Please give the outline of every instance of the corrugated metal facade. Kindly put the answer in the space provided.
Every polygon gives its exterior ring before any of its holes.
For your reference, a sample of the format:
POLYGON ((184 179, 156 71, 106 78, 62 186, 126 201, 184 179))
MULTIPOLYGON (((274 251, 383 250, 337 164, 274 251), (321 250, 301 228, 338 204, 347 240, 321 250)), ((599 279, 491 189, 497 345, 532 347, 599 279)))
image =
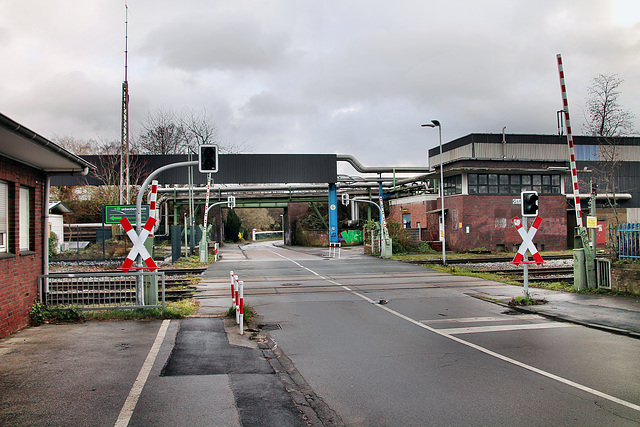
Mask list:
MULTIPOLYGON (((335 183, 337 179, 337 162, 335 154, 219 154, 218 172, 212 175, 216 184, 302 183, 335 183)), ((96 165, 99 170, 98 174, 85 177, 55 176, 51 178, 51 185, 58 186, 93 185, 103 185, 100 177, 107 176, 103 169, 114 169, 119 170, 119 160, 105 156, 82 156, 88 161, 96 165)), ((131 170, 142 170, 138 175, 138 181, 142 181, 153 171, 165 165, 189 161, 187 155, 141 155, 130 157, 131 170)), ((160 174, 157 179, 161 185, 181 185, 188 184, 188 168, 181 167, 168 170, 160 174)), ((206 184, 206 174, 200 173, 195 166, 194 171, 194 184, 199 185, 206 184)), ((133 183, 137 180, 132 175, 131 182, 133 183)), ((197 156, 193 156, 192 160, 197 160, 197 156)))
MULTIPOLYGON (((619 200, 623 208, 640 208, 640 144, 640 138, 634 137, 619 138, 616 142, 613 155, 608 145, 596 137, 582 136, 575 136, 574 140, 580 190, 580 194, 588 194, 590 190, 590 183, 593 179, 600 193, 615 191, 617 193, 629 193, 633 197, 629 200, 619 200), (612 186, 610 176, 614 177, 612 186), (585 169, 590 172, 582 173, 585 169), (615 169, 611 175, 611 168, 615 169)), ((563 162, 569 167, 567 136, 549 135, 505 135, 506 144, 502 144, 503 134, 471 134, 443 145, 443 154, 446 174, 448 163, 465 159, 479 161, 493 159, 492 167, 501 168, 496 162, 503 162, 506 167, 512 159, 522 162, 518 167, 524 170, 528 168, 526 161, 532 161, 531 166, 540 167, 536 162, 556 162, 548 166, 559 166, 558 162, 563 162)), ((439 165, 439 146, 429 150, 429 162, 431 167, 439 165)), ((571 194, 570 176, 565 176, 565 186, 571 194)), ((479 162, 477 167, 489 166, 479 162)))
MULTIPOLYGON (((523 160, 568 160, 567 136, 549 135, 520 135, 508 134, 504 136, 506 144, 503 143, 503 134, 471 134, 443 145, 444 163, 463 158, 490 159, 498 159, 505 158, 523 160)), ((576 160, 581 161, 589 161, 608 160, 612 157, 600 153, 607 149, 607 144, 596 137, 582 136, 574 136, 574 142, 576 150, 576 160)), ((625 137, 616 139, 614 159, 621 161, 640 161, 640 138, 634 137, 625 137)), ((429 165, 433 167, 439 165, 439 146, 429 149, 429 165)))

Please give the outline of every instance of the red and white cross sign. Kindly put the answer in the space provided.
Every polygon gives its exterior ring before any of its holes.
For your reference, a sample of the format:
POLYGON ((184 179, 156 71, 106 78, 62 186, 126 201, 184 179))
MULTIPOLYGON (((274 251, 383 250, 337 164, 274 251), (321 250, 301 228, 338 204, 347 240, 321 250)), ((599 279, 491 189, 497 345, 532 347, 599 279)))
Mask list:
POLYGON ((134 230, 129 221, 126 217, 121 219, 120 223, 131 240, 133 244, 132 248, 120 269, 126 272, 131 268, 137 255, 140 254, 150 271, 154 271, 158 268, 152 257, 144 246, 144 242, 152 231, 156 221, 156 219, 150 216, 146 222, 144 227, 139 236, 134 230))
POLYGON ((537 249, 533 243, 533 239, 542 221, 541 217, 536 217, 531 227, 527 233, 519 217, 514 217, 512 221, 523 240, 517 253, 512 262, 513 264, 518 265, 522 262, 524 256, 527 250, 532 254, 535 261, 538 265, 544 263, 542 258, 537 249))

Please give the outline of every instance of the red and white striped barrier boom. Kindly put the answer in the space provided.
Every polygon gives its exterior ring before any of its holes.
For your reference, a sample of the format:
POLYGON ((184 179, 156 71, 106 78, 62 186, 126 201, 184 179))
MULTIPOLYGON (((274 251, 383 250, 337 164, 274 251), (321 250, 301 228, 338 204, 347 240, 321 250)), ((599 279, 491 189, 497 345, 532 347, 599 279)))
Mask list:
POLYGON ((561 54, 557 54, 557 61, 559 73, 563 104, 563 109, 565 120, 567 137, 570 157, 570 162, 575 208, 577 224, 578 227, 583 227, 583 222, 581 209, 581 205, 577 175, 577 171, 575 154, 575 150, 571 127, 569 111, 567 95, 565 79, 561 54))

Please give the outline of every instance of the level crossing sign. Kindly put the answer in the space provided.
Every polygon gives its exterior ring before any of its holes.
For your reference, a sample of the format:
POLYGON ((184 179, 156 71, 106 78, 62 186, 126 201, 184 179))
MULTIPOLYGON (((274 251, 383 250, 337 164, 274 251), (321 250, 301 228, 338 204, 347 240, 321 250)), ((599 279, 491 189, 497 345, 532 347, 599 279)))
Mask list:
POLYGON ((522 238, 524 242, 520 245, 519 249, 512 262, 513 264, 518 265, 522 262, 527 250, 532 254, 536 264, 540 265, 544 262, 533 242, 533 239, 543 219, 537 216, 534 221, 530 229, 526 231, 519 217, 515 217, 512 221, 518 232, 522 238))
POLYGON ((128 272, 132 267, 138 254, 140 255, 150 271, 154 271, 158 268, 149 252, 144 245, 145 241, 153 231, 156 220, 155 216, 157 195, 157 180, 152 181, 152 190, 149 196, 150 205, 149 214, 144 227, 139 234, 136 233, 127 217, 122 218, 119 222, 133 243, 133 246, 123 264, 121 268, 124 272, 128 272))
POLYGON ((155 218, 150 217, 139 235, 134 231, 127 218, 123 218, 120 223, 132 242, 133 246, 123 264, 121 270, 127 272, 131 269, 138 254, 140 254, 150 271, 154 271, 158 268, 149 252, 144 245, 144 242, 152 231, 156 221, 155 218))

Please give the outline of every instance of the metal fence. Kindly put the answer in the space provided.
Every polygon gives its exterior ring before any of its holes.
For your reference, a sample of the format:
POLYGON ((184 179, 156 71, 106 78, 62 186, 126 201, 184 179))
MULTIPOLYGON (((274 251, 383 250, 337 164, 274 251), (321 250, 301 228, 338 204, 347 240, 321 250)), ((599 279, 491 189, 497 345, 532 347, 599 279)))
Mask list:
POLYGON ((132 273, 108 273, 104 272, 80 273, 54 273, 46 275, 39 275, 39 292, 40 302, 47 306, 58 307, 72 307, 82 310, 93 310, 123 308, 165 308, 165 272, 145 272, 141 271, 132 273), (140 301, 146 301, 142 305, 138 303, 138 294, 136 284, 136 277, 141 277, 142 293, 146 291, 147 295, 141 295, 140 301))
POLYGON ((631 223, 627 224, 621 224, 617 226, 616 241, 616 248, 615 248, 619 258, 636 259, 640 259, 640 223, 631 223))

